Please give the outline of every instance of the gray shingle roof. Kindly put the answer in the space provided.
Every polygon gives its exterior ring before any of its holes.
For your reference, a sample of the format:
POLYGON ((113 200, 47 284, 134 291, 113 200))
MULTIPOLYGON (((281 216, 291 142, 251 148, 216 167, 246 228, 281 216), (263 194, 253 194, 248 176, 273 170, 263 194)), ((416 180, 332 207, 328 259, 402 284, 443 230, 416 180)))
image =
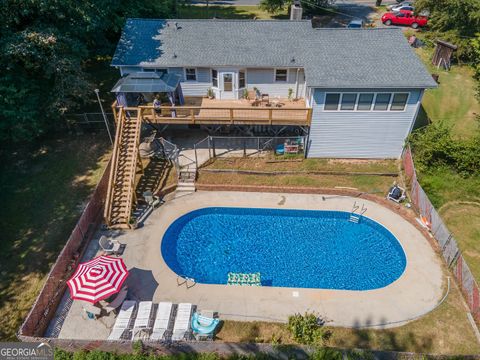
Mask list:
POLYGON ((216 20, 176 20, 128 19, 112 61, 112 66, 119 66, 194 67, 229 66, 256 67, 304 67, 308 86, 331 88, 352 88, 385 87, 421 88, 437 86, 399 29, 394 28, 370 29, 313 29, 309 21, 216 20))

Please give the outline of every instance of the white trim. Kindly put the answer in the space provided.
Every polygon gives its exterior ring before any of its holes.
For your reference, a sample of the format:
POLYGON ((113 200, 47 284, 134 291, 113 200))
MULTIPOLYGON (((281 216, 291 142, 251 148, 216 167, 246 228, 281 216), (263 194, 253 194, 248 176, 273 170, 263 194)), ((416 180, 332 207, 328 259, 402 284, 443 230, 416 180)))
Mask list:
POLYGON ((183 69, 185 82, 198 82, 198 68, 196 67, 184 67, 183 69), (195 71, 195 80, 188 80, 187 77, 187 69, 194 69, 195 71))
POLYGON ((248 88, 247 79, 247 69, 239 69, 237 73, 238 81, 238 89, 236 90, 240 90, 248 88), (243 87, 240 86, 240 72, 243 72, 244 74, 244 80, 245 86, 243 87))
POLYGON ((335 92, 331 91, 329 92, 325 92, 325 98, 324 98, 322 111, 325 112, 372 112, 376 113, 387 112, 392 112, 401 113, 406 111, 407 109, 411 93, 410 91, 397 91, 399 92, 391 91, 360 91, 335 92), (373 94, 374 96, 370 109, 371 110, 358 110, 358 102, 361 94, 373 94), (357 94, 355 105, 353 110, 341 110, 341 106, 344 94, 357 94), (407 94, 407 97, 404 109, 402 110, 391 110, 391 106, 393 101, 394 94, 407 94), (386 110, 374 110, 374 109, 378 94, 391 94, 386 110), (336 110, 329 110, 325 109, 326 103, 326 97, 330 94, 339 94, 340 96, 337 108, 336 110))
POLYGON ((218 69, 212 68, 210 68, 210 81, 212 85, 212 88, 215 89, 219 90, 219 73, 218 69), (212 72, 215 71, 217 72, 216 78, 217 80, 217 85, 216 87, 213 83, 213 76, 212 72))
POLYGON ((289 80, 289 68, 273 68, 274 70, 273 83, 283 83, 287 84, 289 80), (286 72, 286 80, 284 81, 280 81, 276 80, 277 76, 277 71, 280 70, 285 70, 286 72))

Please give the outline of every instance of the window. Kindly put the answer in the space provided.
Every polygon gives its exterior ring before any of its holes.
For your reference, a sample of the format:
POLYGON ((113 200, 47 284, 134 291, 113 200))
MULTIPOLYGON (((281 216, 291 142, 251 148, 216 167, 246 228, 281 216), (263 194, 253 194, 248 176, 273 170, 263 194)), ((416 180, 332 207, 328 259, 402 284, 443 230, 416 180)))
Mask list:
POLYGON ((275 72, 275 81, 278 82, 287 82, 287 69, 276 69, 275 72))
POLYGON ((390 110, 395 111, 403 111, 405 108, 407 101, 408 97, 408 93, 397 93, 395 94, 394 94, 390 110))
POLYGON ((245 76, 245 72, 244 71, 240 71, 239 74, 239 88, 245 88, 246 86, 245 76))
POLYGON ((326 96, 324 110, 338 110, 338 107, 340 98, 340 94, 327 94, 326 96))
POLYGON ((196 81, 197 79, 196 69, 194 68, 186 68, 185 71, 185 76, 187 81, 196 81))
POLYGON ((324 110, 337 111, 372 111, 370 110, 379 111, 401 111, 405 110, 409 95, 409 93, 326 93, 324 110))
POLYGON ((374 94, 372 93, 361 93, 359 96, 357 110, 371 110, 372 102, 373 102, 374 94))
POLYGON ((379 111, 384 111, 388 110, 388 106, 390 102, 391 96, 391 94, 389 93, 378 93, 375 100, 374 110, 379 111))
POLYGON ((167 69, 157 68, 143 68, 143 72, 150 72, 163 73, 167 73, 167 69))
POLYGON ((342 95, 340 110, 354 110, 355 108, 356 101, 357 97, 357 94, 356 94, 347 93, 342 95))
POLYGON ((213 87, 218 87, 218 74, 217 70, 212 69, 212 81, 213 87))

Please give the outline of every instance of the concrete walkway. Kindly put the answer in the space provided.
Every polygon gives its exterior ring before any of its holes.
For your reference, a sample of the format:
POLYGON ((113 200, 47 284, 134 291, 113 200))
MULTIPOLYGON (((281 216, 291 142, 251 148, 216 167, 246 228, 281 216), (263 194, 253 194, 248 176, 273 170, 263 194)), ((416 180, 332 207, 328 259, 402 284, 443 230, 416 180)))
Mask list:
MULTIPOLYGON (((120 234, 117 239, 127 245, 123 258, 131 273, 128 279, 129 289, 129 298, 138 300, 171 301, 175 303, 190 302, 202 309, 211 309, 219 312, 221 319, 243 320, 286 321, 288 316, 296 312, 314 311, 328 319, 329 325, 350 327, 367 326, 389 327, 402 325, 412 318, 428 312, 434 308, 442 296, 442 277, 441 262, 424 236, 411 224, 395 213, 375 203, 361 200, 368 209, 366 215, 387 227, 399 239, 407 258, 407 267, 402 276, 389 286, 377 290, 355 291, 268 287, 250 287, 198 284, 188 289, 177 285, 177 277, 164 262, 160 250, 162 237, 168 226, 180 216, 195 209, 213 206, 258 207, 293 209, 337 210, 350 211, 355 199, 350 197, 326 196, 306 194, 245 193, 240 192, 200 192, 169 201, 153 213, 141 229, 120 234)), ((60 333, 60 338, 99 339, 107 337, 113 322, 111 318, 97 321, 87 320, 82 314, 80 302, 74 302, 60 333)))

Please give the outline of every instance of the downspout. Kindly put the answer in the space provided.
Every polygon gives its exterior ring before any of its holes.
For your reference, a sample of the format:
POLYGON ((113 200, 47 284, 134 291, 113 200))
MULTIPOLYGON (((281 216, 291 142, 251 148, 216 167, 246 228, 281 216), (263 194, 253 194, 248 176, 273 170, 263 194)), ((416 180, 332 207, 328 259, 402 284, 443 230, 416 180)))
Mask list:
POLYGON ((296 74, 296 78, 295 85, 296 83, 295 87, 296 85, 295 94, 295 99, 298 99, 299 80, 299 74, 300 68, 297 68, 296 74))

